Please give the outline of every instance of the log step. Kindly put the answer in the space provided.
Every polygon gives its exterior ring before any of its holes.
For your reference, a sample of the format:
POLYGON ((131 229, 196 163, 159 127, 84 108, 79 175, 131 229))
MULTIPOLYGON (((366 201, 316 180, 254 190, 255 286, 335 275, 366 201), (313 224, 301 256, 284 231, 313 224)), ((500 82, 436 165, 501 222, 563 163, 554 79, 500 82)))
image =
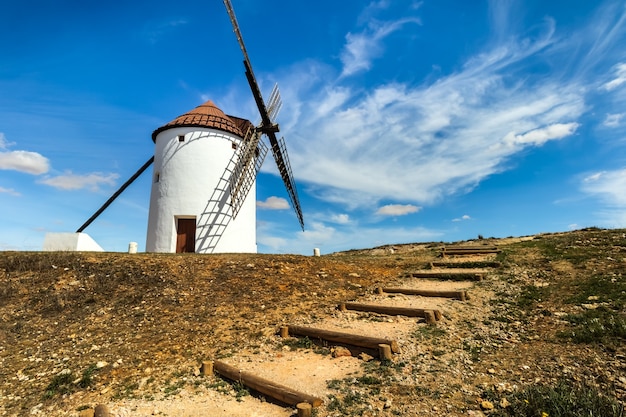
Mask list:
POLYGON ((214 361, 213 366, 215 372, 230 380, 239 382, 244 385, 258 392, 289 405, 294 406, 300 403, 308 403, 314 407, 318 407, 323 403, 323 399, 299 392, 290 388, 260 377, 248 372, 243 371, 233 366, 227 364, 221 361, 214 361))
POLYGON ((340 304, 340 309, 343 311, 348 310, 368 312, 372 312, 390 315, 400 315, 410 317, 420 317, 425 318, 428 323, 433 323, 442 318, 442 314, 440 310, 413 308, 389 306, 356 303, 350 302, 340 304))
POLYGON ((445 247, 441 249, 442 256, 453 255, 462 255, 485 254, 495 254, 503 252, 496 247, 471 247, 445 247))
POLYGON ((400 351, 397 341, 389 339, 365 336, 327 330, 294 325, 286 326, 287 331, 284 331, 285 327, 281 328, 281 336, 293 335, 302 336, 338 343, 371 349, 379 349, 379 345, 383 344, 390 345, 392 353, 399 353, 400 351))
POLYGON ((459 262, 455 262, 435 261, 430 264, 431 268, 465 268, 469 269, 474 268, 499 268, 503 265, 499 262, 495 261, 475 261, 459 262))
POLYGON ((470 280, 481 281, 486 277, 486 272, 471 272, 449 271, 442 272, 426 271, 416 271, 405 274, 406 277, 423 278, 434 278, 450 280, 470 280))
POLYGON ((454 246, 444 246, 440 248, 445 251, 452 250, 498 250, 498 247, 494 245, 487 245, 461 246, 458 245, 454 246))
POLYGON ((415 295, 427 297, 437 297, 458 299, 462 301, 465 301, 469 299, 468 295, 466 291, 454 291, 432 290, 411 289, 405 288, 399 288, 377 287, 377 294, 390 293, 396 293, 408 295, 415 295))

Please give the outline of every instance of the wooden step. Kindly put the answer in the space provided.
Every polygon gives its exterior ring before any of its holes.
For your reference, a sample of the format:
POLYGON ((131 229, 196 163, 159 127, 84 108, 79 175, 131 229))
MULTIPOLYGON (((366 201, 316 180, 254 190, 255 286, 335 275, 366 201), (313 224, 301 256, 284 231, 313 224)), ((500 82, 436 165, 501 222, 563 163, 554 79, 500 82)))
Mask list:
POLYGON ((371 304, 365 304, 349 302, 340 304, 340 310, 344 311, 346 310, 350 310, 366 312, 372 312, 390 315, 398 315, 410 317, 418 317, 425 318, 428 323, 432 323, 442 318, 442 313, 438 310, 430 309, 414 308, 390 306, 371 304))
POLYGON ((411 289, 407 288, 400 288, 378 287, 377 292, 378 294, 389 293, 396 293, 408 295, 415 295, 427 297, 434 297, 451 298, 458 299, 462 301, 469 299, 467 292, 462 290, 456 291, 434 290, 411 289))
POLYGON ((496 247, 482 246, 456 246, 454 247, 445 247, 441 248, 441 252, 442 256, 453 255, 462 255, 485 254, 496 254, 502 252, 501 250, 496 247))
POLYGON ((463 268, 467 269, 474 268, 499 268, 502 266, 501 262, 493 261, 467 261, 455 262, 439 261, 435 261, 430 264, 431 268, 463 268))
POLYGON ((406 273, 404 277, 423 278, 432 278, 450 280, 465 280, 482 281, 486 275, 486 271, 472 271, 468 272, 464 271, 439 271, 425 270, 423 271, 418 271, 406 273))
POLYGON ((358 335, 347 333, 321 329, 307 327, 294 325, 290 325, 281 328, 281 335, 285 336, 287 335, 304 336, 314 339, 318 339, 370 349, 378 349, 380 344, 385 344, 390 346, 393 353, 399 353, 400 350, 397 342, 394 340, 382 338, 358 335), (282 329, 287 328, 286 334, 282 329))
POLYGON ((224 362, 218 361, 214 361, 213 366, 215 372, 233 381, 238 382, 258 392, 280 401, 286 404, 294 406, 300 403, 309 403, 314 407, 318 407, 324 402, 320 398, 296 391, 290 388, 241 370, 224 362))

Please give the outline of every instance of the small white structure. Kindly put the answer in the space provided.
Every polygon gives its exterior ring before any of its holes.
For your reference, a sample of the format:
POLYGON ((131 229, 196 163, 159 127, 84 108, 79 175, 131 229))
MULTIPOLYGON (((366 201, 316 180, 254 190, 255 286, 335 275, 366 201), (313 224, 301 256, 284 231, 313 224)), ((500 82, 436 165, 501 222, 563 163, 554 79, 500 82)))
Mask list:
POLYGON ((105 250, 97 243, 86 233, 47 233, 45 236, 43 246, 43 251, 84 251, 101 252, 105 250))
POLYGON ((128 252, 130 254, 136 254, 137 252, 138 245, 137 242, 131 242, 129 243, 128 252))
POLYGON ((183 252, 214 253, 241 252, 256 253, 256 184, 253 184, 237 215, 233 217, 230 201, 230 174, 231 158, 242 141, 246 130, 254 126, 247 120, 226 115, 210 101, 203 104, 154 131, 152 136, 155 148, 146 248, 146 252, 183 252))

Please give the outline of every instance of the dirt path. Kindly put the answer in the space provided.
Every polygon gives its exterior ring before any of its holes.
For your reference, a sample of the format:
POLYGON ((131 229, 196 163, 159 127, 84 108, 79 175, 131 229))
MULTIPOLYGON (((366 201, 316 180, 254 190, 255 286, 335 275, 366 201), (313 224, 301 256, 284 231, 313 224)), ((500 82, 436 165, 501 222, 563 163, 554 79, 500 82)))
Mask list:
MULTIPOLYGON (((304 349, 287 345, 277 352, 273 346, 261 345, 252 350, 244 350, 223 360, 227 364, 265 379, 274 381, 300 392, 326 399, 333 395, 333 390, 328 387, 334 381, 363 377, 363 360, 356 356, 333 357, 330 353, 333 343, 324 344, 327 348, 304 349)), ((184 391, 169 400, 121 402, 108 403, 112 415, 119 417, 146 415, 188 416, 215 415, 231 416, 250 415, 292 416, 295 410, 282 404, 270 404, 264 396, 234 398, 208 390, 197 390, 192 393, 184 391)), ((472 301, 463 302, 447 298, 394 294, 365 293, 353 301, 384 306, 441 310, 444 317, 440 325, 447 327, 457 325, 460 320, 478 320, 489 313, 488 302, 492 294, 484 289, 476 289, 476 283, 471 281, 448 281, 433 279, 407 278, 398 278, 385 281, 386 286, 427 290, 451 291, 466 290, 470 292, 472 301)), ((295 318, 296 323, 322 329, 395 340, 400 344, 402 352, 394 356, 394 362, 403 363, 423 351, 422 347, 415 345, 412 334, 416 329, 430 327, 423 319, 351 311, 339 312, 333 305, 315 312, 314 318, 308 314, 295 318)), ((456 272, 481 272, 487 274, 495 271, 457 269, 456 272)), ((209 377, 219 385, 220 377, 209 377)), ((483 260, 489 257, 479 256, 471 259, 483 260)), ((438 268, 432 271, 446 272, 446 268, 438 268)), ((381 405, 383 410, 388 401, 381 405)), ((290 338, 294 344, 299 343, 290 338)))

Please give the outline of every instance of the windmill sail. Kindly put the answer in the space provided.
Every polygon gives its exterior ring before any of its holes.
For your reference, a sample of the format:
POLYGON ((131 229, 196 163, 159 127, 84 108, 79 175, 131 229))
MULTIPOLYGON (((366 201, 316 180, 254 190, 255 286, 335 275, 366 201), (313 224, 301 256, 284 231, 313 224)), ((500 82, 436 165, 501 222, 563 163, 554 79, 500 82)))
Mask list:
POLYGON ((232 159, 234 165, 230 181, 230 188, 231 206, 235 218, 255 180, 267 153, 267 146, 261 140, 262 133, 253 128, 249 128, 241 144, 237 149, 232 159))
POLYGON ((278 125, 272 120, 272 116, 275 117, 281 105, 279 93, 275 89, 270 96, 270 106, 266 107, 253 71, 232 5, 229 0, 223 0, 228 13, 240 47, 244 57, 245 74, 261 117, 261 125, 257 128, 260 133, 267 135, 271 146, 272 152, 282 179, 284 183, 301 227, 304 231, 304 224, 302 212, 287 154, 284 139, 278 140, 276 134, 279 130, 278 125))
POLYGON ((275 120, 282 106, 282 102, 279 89, 276 83, 270 94, 269 103, 267 107, 269 116, 271 120, 275 120))
POLYGON ((286 150, 285 142, 283 137, 279 138, 281 139, 277 141, 273 132, 269 136, 272 143, 271 149, 279 171, 287 190, 301 227, 304 231, 304 222, 301 208, 296 188, 286 150), (272 136, 274 136, 274 142, 272 142, 272 136))

